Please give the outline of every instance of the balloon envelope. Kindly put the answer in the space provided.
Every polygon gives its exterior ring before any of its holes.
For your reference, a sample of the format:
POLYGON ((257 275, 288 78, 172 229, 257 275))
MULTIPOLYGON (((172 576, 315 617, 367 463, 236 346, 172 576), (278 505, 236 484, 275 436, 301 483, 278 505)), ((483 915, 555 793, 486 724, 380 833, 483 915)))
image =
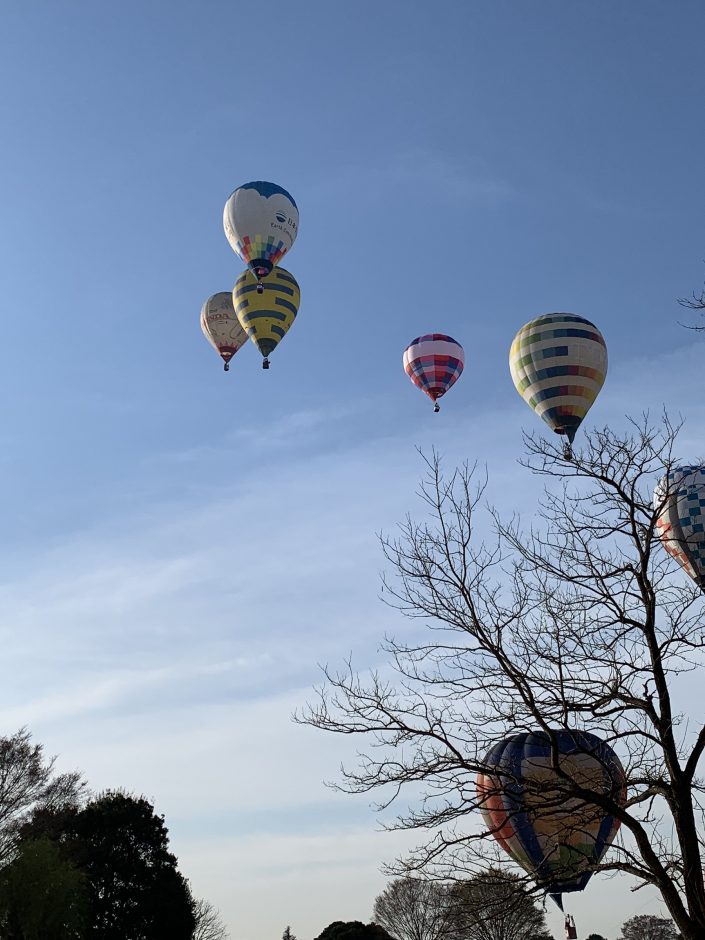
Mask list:
POLYGON ((234 307, 241 325, 266 359, 284 336, 296 317, 300 302, 300 288, 292 274, 280 267, 276 267, 263 283, 264 290, 260 293, 257 289, 257 278, 248 270, 244 271, 237 280, 232 293, 234 307))
POLYGON ((403 356, 403 366, 411 381, 435 402, 446 393, 461 375, 464 367, 464 351, 461 345, 450 336, 439 333, 433 333, 420 336, 414 339, 405 350, 403 356))
POLYGON ((509 358, 511 375, 518 392, 530 406, 556 433, 565 435, 571 443, 579 426, 603 385, 607 371, 607 349, 602 333, 589 321, 571 313, 554 313, 538 317, 525 324, 516 335, 511 347, 509 358))
POLYGON ((483 818, 489 830, 508 854, 561 904, 561 893, 583 890, 591 876, 590 867, 601 859, 615 836, 620 824, 618 820, 593 803, 569 794, 571 785, 610 797, 622 806, 626 796, 625 773, 617 756, 607 744, 594 735, 583 731, 558 730, 550 734, 540 731, 511 735, 495 745, 485 757, 486 772, 477 775, 477 791, 483 818), (556 760, 561 774, 554 769, 556 760))
POLYGON ((225 205, 223 219, 225 234, 232 248, 258 278, 265 277, 292 246, 297 234, 299 218, 297 206, 290 194, 278 185, 263 181, 255 181, 240 186, 229 197, 225 205))
POLYGON ((686 465, 675 468, 659 481, 654 491, 654 508, 659 513, 657 522, 660 538, 665 548, 683 567, 700 588, 705 591, 705 467, 695 465, 691 466, 686 465))
POLYGON ((219 354, 227 365, 236 352, 244 345, 248 338, 238 319, 235 311, 231 292, 220 292, 211 296, 204 304, 201 310, 200 319, 201 328, 206 338, 219 354))

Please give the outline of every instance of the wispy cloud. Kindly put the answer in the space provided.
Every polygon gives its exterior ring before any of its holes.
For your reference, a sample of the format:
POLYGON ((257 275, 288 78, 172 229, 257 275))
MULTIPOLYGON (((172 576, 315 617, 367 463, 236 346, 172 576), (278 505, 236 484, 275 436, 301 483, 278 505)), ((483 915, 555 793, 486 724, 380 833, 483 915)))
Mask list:
MULTIPOLYGON (((540 484, 517 466, 521 428, 542 428, 510 388, 507 403, 490 412, 464 414, 448 404, 441 422, 391 417, 392 430, 346 440, 333 434, 339 412, 335 406, 284 416, 274 432, 251 425, 219 444, 218 464, 225 467, 239 447, 258 455, 254 472, 239 486, 200 486, 138 505, 125 517, 104 517, 53 547, 31 546, 7 568, 0 589, 4 659, 2 726, 7 732, 27 722, 50 752, 60 752, 62 766, 82 768, 93 787, 124 786, 152 797, 168 819, 183 866, 200 890, 237 920, 258 918, 262 929, 280 929, 280 913, 261 909, 265 880, 275 887, 279 912, 315 881, 328 906, 312 908, 305 930, 315 932, 318 918, 357 917, 384 883, 377 866, 397 853, 397 838, 374 833, 375 819, 341 807, 345 797, 325 791, 321 780, 333 778, 340 762, 353 759, 351 743, 291 724, 290 716, 319 678, 317 662, 340 663, 351 651, 361 669, 380 663, 379 642, 384 633, 414 628, 378 602, 378 571, 383 567, 376 532, 388 530, 418 505, 414 495, 422 466, 414 446, 437 447, 451 465, 469 457, 489 466, 489 499, 508 512, 518 506, 530 515, 540 484), (355 893, 343 901, 330 856, 355 875, 355 893), (281 822, 279 835, 265 819, 269 806, 281 822), (241 879, 241 893, 232 901, 232 884, 241 879)), ((614 368, 593 415, 596 424, 622 423, 624 410, 660 410, 661 394, 645 376, 671 374, 665 405, 682 407, 691 424, 684 441, 684 453, 701 438, 700 346, 693 343, 677 353, 614 368)), ((194 478, 208 481, 212 453, 186 453, 194 478)), ((181 455, 164 454, 166 465, 181 455)))
POLYGON ((354 190, 358 199, 366 200, 394 189, 414 188, 452 202, 494 207, 516 196, 515 188, 506 180, 497 177, 486 167, 467 162, 462 165, 450 159, 444 151, 430 148, 416 148, 398 152, 385 163, 371 161, 338 165, 328 176, 321 177, 310 187, 306 195, 309 202, 329 200, 333 197, 339 200, 343 192, 354 190))

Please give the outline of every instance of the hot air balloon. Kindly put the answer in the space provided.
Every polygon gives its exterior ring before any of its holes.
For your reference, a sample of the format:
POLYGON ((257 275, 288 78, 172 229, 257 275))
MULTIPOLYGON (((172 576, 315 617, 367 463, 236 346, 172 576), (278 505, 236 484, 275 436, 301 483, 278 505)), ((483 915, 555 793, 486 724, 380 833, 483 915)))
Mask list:
POLYGON ((542 731, 515 734, 502 740, 491 749, 484 761, 486 771, 477 775, 477 793, 483 818, 489 830, 505 851, 551 895, 562 910, 562 893, 583 890, 592 875, 591 867, 598 863, 616 835, 620 822, 602 808, 582 797, 570 795, 571 785, 610 798, 620 806, 626 799, 625 773, 617 756, 607 744, 591 733, 574 730, 557 730, 549 733, 542 731))
POLYGON ((512 344, 509 358, 511 375, 518 392, 530 406, 557 433, 567 436, 565 455, 569 460, 572 455, 571 446, 578 428, 603 385, 607 370, 607 353, 605 341, 600 332, 590 321, 571 313, 552 313, 535 318, 523 326, 516 335, 512 344))
POLYGON ((675 467, 657 483, 654 494, 654 508, 659 514, 657 522, 660 538, 665 548, 680 564, 701 589, 705 592, 705 466, 685 466, 675 467))
POLYGON ((262 293, 258 289, 258 283, 254 275, 248 270, 244 271, 237 280, 233 290, 233 304, 240 323, 250 338, 257 346, 264 358, 262 368, 269 369, 269 356, 291 326, 297 314, 300 301, 300 289, 294 277, 287 271, 280 267, 276 267, 264 283, 262 293))
POLYGON ((414 384, 430 397, 434 403, 434 411, 438 412, 440 408, 437 400, 444 395, 460 376, 464 367, 464 351, 461 345, 451 337, 440 333, 433 333, 420 336, 414 339, 405 350, 403 356, 403 367, 414 384))
POLYGON ((240 348, 244 345, 248 338, 236 315, 231 292, 220 292, 211 296, 204 304, 201 310, 200 319, 201 328, 208 341, 216 350, 224 361, 224 370, 228 372, 230 360, 240 348))
POLYGON ((292 246, 297 234, 299 218, 297 206, 290 194, 278 185, 263 181, 255 181, 240 186, 229 197, 225 205, 223 219, 225 234, 232 248, 252 271, 258 282, 258 292, 262 292, 261 279, 269 275, 272 269, 292 246))

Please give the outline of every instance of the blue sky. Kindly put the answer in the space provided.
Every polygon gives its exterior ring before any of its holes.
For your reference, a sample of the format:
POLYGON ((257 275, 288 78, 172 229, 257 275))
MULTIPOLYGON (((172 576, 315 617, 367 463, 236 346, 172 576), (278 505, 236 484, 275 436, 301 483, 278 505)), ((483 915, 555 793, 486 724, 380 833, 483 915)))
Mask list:
MULTIPOLYGON (((438 446, 449 458, 486 461, 496 502, 530 512, 535 486, 514 463, 533 418, 510 384, 506 353, 516 329, 541 312, 570 309, 595 321, 608 341, 611 374, 590 418, 599 424, 664 404, 688 418, 684 456, 702 455, 702 340, 679 327, 676 298, 699 288, 705 275, 703 4, 518 2, 350 3, 127 2, 115 4, 6 2, 0 15, 0 123, 0 250, 5 316, 0 319, 2 580, 2 730, 27 724, 66 767, 80 767, 93 787, 124 786, 149 795, 167 818, 176 852, 196 891, 220 906, 236 940, 276 938, 287 924, 304 940, 335 919, 366 919, 385 880, 378 869, 403 843, 379 832, 364 801, 336 796, 321 786, 355 748, 291 724, 289 716, 309 696, 319 662, 338 662, 351 651, 362 667, 375 664, 381 635, 400 626, 377 599, 381 555, 375 538, 412 508, 421 465, 415 447, 438 446), (241 350, 227 376, 199 331, 198 311, 209 294, 229 289, 242 268, 222 234, 222 204, 237 184, 260 177, 286 186, 301 208, 300 236, 285 263, 302 287, 301 314, 264 373, 254 347, 241 350), (466 347, 466 371, 437 416, 401 371, 401 351, 414 336, 430 330, 448 332, 466 347)), ((613 936, 624 918, 658 906, 614 879, 576 907, 579 925, 613 936)))

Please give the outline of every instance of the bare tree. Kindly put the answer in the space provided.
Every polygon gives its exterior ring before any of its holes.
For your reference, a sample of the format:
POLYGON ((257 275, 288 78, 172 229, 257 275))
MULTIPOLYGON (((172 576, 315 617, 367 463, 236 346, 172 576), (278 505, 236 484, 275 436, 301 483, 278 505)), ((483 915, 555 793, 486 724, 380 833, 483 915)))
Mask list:
POLYGON ((496 868, 491 868, 476 877, 456 884, 452 892, 455 925, 454 937, 458 940, 530 940, 553 940, 546 927, 545 915, 524 887, 521 878, 496 868))
POLYGON ((19 829, 35 810, 40 808, 57 809, 77 804, 85 786, 77 772, 54 774, 55 758, 45 758, 42 745, 31 743, 31 734, 24 728, 9 737, 0 737, 0 866, 10 860, 18 843, 19 829))
POLYGON ((378 792, 383 807, 410 791, 410 804, 390 827, 418 831, 419 847, 388 869, 401 874, 422 871, 457 879, 486 866, 490 829, 480 821, 475 776, 493 770, 484 763, 489 748, 509 733, 539 729, 553 741, 552 771, 561 779, 561 801, 599 808, 622 822, 619 838, 599 865, 583 860, 590 869, 626 873, 657 888, 683 937, 692 940, 705 936, 705 894, 701 846, 703 784, 696 775, 705 744, 705 724, 685 720, 677 704, 683 673, 702 668, 705 627, 703 597, 660 546, 652 497, 655 480, 673 467, 676 430, 666 419, 656 429, 644 419, 622 435, 608 429, 591 433, 583 450, 567 461, 558 445, 527 437, 524 467, 545 479, 545 490, 534 523, 524 532, 517 517, 507 522, 492 512, 496 536, 490 544, 478 543, 474 532, 484 493, 467 466, 445 477, 437 457, 429 460, 421 492, 426 519, 407 519, 396 538, 383 540, 384 551, 395 572, 382 595, 405 614, 428 622, 429 635, 422 641, 385 640, 393 674, 356 675, 350 663, 340 671, 328 669, 318 698, 296 719, 330 731, 367 737, 370 745, 354 767, 344 768, 337 787, 354 793, 378 792), (555 742, 556 729, 587 730, 615 748, 625 766, 628 799, 562 771, 555 742))
POLYGON ((211 903, 203 899, 195 901, 195 908, 194 912, 196 924, 193 936, 193 940, 227 940, 229 933, 222 920, 219 912, 211 903))
POLYGON ((622 940, 678 940, 678 934, 671 920, 651 915, 638 915, 626 921, 622 926, 622 940))
MULTIPOLYGON (((699 311, 701 315, 705 315, 705 287, 698 291, 694 291, 690 297, 679 298, 678 303, 683 307, 695 311, 699 311)), ((705 324, 696 325, 691 325, 687 328, 700 332, 705 331, 705 324)))
POLYGON ((455 925, 453 899, 449 889, 446 885, 423 879, 406 877, 390 883, 376 899, 374 903, 372 920, 382 926, 397 940, 442 940, 451 936, 455 925))

